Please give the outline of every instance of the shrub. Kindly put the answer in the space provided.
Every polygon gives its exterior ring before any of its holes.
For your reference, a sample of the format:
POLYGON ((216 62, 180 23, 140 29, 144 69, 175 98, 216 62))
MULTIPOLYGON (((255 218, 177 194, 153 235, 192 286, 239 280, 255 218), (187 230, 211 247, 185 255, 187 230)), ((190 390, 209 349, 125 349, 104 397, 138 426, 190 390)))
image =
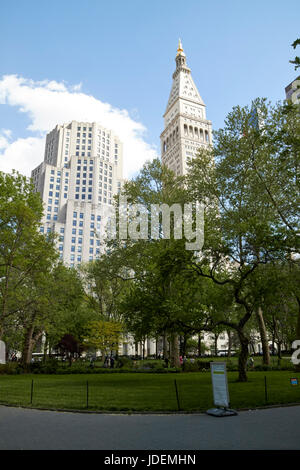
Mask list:
POLYGON ((198 368, 200 371, 205 370, 210 370, 210 362, 206 361, 197 360, 197 362, 196 360, 198 368))
POLYGON ((199 370, 199 366, 197 362, 191 363, 193 362, 186 362, 184 365, 183 370, 186 372, 198 372, 199 370))
POLYGON ((119 357, 117 361, 116 366, 118 368, 132 368, 133 366, 133 362, 129 357, 123 356, 125 357, 119 357))
POLYGON ((56 360, 58 359, 50 358, 47 361, 43 362, 35 362, 29 365, 27 369, 28 372, 31 372, 35 374, 55 374, 57 371, 59 367, 59 362, 56 360))
POLYGON ((0 374, 4 374, 11 375, 18 374, 22 372, 22 368, 18 363, 14 362, 13 363, 1 364, 0 365, 0 374))
POLYGON ((228 371, 238 371, 238 364, 235 364, 230 361, 227 361, 226 367, 228 371))
POLYGON ((153 369, 157 368, 157 364, 154 362, 143 362, 140 364, 140 368, 143 369, 153 369))

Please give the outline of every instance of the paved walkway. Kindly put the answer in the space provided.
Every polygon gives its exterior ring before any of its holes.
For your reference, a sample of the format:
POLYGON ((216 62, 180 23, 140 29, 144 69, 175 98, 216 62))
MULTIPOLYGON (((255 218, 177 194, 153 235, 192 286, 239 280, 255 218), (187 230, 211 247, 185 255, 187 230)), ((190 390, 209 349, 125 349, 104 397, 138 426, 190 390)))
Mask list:
POLYGON ((38 450, 71 450, 75 449, 86 450, 208 450, 216 449, 243 450, 259 450, 300 449, 300 406, 240 412, 238 416, 218 418, 203 414, 193 415, 120 415, 74 413, 33 410, 0 406, 0 450, 38 450))

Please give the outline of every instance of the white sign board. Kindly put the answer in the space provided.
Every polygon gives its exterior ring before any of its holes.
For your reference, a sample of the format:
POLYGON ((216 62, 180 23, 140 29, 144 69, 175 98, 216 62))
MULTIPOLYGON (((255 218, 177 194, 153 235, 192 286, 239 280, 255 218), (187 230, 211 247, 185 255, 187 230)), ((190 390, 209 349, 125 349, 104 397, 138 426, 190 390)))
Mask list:
POLYGON ((227 377, 226 366, 226 362, 210 362, 213 391, 213 395, 215 407, 216 406, 227 408, 229 407, 229 398, 227 377))
POLYGON ((0 340, 0 364, 5 364, 6 362, 6 351, 5 344, 4 342, 0 340))

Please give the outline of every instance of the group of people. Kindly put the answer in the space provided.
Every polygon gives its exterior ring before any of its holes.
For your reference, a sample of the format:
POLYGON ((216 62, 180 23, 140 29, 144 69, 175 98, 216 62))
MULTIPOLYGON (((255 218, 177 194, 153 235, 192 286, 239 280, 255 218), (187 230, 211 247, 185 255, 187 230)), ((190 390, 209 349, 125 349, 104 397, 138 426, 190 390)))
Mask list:
MULTIPOLYGON (((187 357, 184 355, 185 356, 180 355, 179 357, 180 365, 184 370, 184 367, 187 361, 187 357)), ((165 365, 165 367, 169 367, 169 362, 170 362, 168 358, 167 357, 164 359, 165 365)), ((190 361, 192 363, 196 360, 193 358, 191 358, 190 361)))
POLYGON ((114 366, 115 360, 113 356, 110 356, 106 355, 105 358, 104 363, 104 367, 109 368, 114 368, 114 366))

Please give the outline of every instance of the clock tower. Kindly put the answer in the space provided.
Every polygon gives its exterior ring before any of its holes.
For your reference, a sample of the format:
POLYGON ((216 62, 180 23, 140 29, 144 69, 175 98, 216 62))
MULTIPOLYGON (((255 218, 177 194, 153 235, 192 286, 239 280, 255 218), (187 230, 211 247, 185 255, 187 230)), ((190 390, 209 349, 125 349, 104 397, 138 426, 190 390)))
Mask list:
POLYGON ((173 81, 171 91, 164 116, 164 130, 160 136, 161 142, 161 147, 162 163, 174 171, 175 175, 184 175, 187 171, 187 161, 195 156, 200 147, 209 147, 212 143, 212 122, 206 119, 206 107, 199 93, 191 75, 191 71, 186 62, 186 56, 183 50, 181 39, 179 41, 176 58, 176 69, 173 75, 173 81))

